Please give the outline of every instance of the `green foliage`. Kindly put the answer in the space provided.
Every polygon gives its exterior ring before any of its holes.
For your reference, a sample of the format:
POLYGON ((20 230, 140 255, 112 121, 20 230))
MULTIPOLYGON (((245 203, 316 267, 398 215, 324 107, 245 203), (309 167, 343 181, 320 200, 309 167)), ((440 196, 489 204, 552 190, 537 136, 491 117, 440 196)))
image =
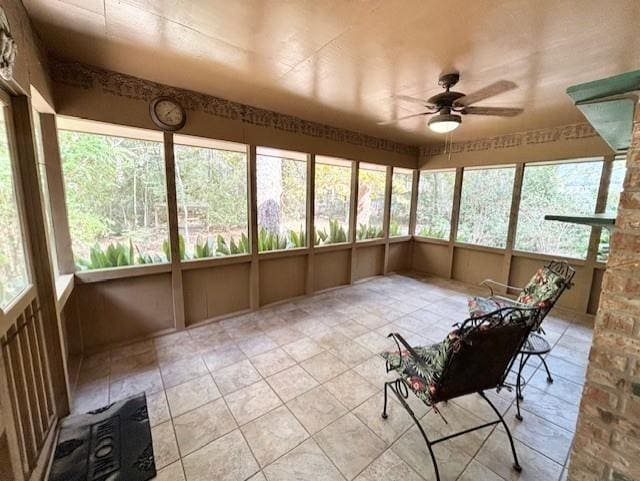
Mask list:
POLYGON ((347 242, 347 235, 345 230, 343 226, 335 219, 329 220, 329 233, 327 233, 325 229, 320 230, 316 230, 316 234, 315 245, 319 245, 321 244, 326 245, 331 244, 342 243, 347 242))
POLYGON ((423 237, 427 237, 439 239, 448 239, 449 233, 449 224, 444 225, 440 224, 442 225, 424 226, 419 230, 418 235, 423 237))
POLYGON ((277 234, 272 233, 268 231, 265 228, 261 228, 258 235, 258 248, 259 252, 287 249, 287 241, 286 237, 281 237, 277 234))
POLYGON ((245 254, 249 253, 249 242, 248 237, 243 232, 237 245, 233 237, 231 237, 228 246, 224 238, 220 235, 217 236, 217 242, 216 253, 219 255, 234 255, 245 254))
POLYGON ((133 242, 129 240, 129 246, 120 243, 110 244, 104 250, 97 244, 91 248, 89 260, 81 259, 77 262, 80 269, 97 269, 135 265, 134 250, 133 242))
MULTIPOLYGON (((186 254, 185 241, 184 237, 180 233, 179 238, 179 250, 180 260, 184 260, 188 259, 186 254)), ((166 258, 167 259, 171 259, 170 244, 168 239, 165 239, 162 244, 162 250, 166 258)))
POLYGON ((383 230, 381 226, 374 225, 368 224, 359 224, 357 231, 357 240, 363 240, 381 238, 383 235, 383 230))
MULTIPOLYGON (((208 239, 206 239, 202 243, 199 236, 197 236, 195 244, 193 250, 193 258, 195 259, 212 257, 214 255, 214 251, 212 246, 208 239)), ((218 242, 220 241, 221 237, 218 235, 218 242)))
POLYGON ((453 195, 455 179, 455 171, 446 171, 434 172, 424 171, 420 173, 420 178, 416 218, 416 224, 418 235, 428 237, 443 239, 449 239, 450 229, 451 210, 453 202, 453 195))
POLYGON ((288 247, 291 248, 301 248, 306 246, 306 234, 302 226, 297 232, 293 230, 289 231, 289 239, 290 243, 288 247))
POLYGON ((167 259, 160 256, 156 254, 155 255, 144 253, 140 250, 138 246, 136 246, 137 253, 138 251, 137 263, 143 265, 147 264, 151 264, 162 263, 167 261, 167 259))
POLYGON ((395 222, 391 222, 389 226, 389 237, 400 236, 401 234, 400 228, 399 224, 395 222))

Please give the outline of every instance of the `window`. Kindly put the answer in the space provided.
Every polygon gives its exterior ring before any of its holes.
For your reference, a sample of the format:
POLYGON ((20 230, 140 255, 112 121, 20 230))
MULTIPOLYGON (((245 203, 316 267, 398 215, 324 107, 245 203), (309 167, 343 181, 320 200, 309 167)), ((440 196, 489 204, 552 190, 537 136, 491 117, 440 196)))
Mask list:
MULTIPOLYGON (((617 212, 626 172, 626 159, 613 160, 610 182, 609 186, 605 212, 608 214, 616 214, 617 212)), ((602 227, 601 231, 597 259, 600 262, 606 262, 608 257, 610 238, 610 230, 602 227)))
POLYGON ((348 242, 349 237, 349 217, 351 188, 352 162, 333 158, 317 156, 315 167, 315 245, 325 245, 348 242))
POLYGON ((44 213, 47 230, 47 237, 51 259, 52 266, 55 276, 58 276, 59 272, 56 247, 53 226, 47 176, 46 163, 44 153, 42 135, 39 112, 34 109, 32 110, 33 124, 36 147, 36 155, 38 162, 38 171, 40 183, 40 190, 44 205, 44 213))
POLYGON ((446 171, 421 171, 419 181, 416 221, 416 235, 426 237, 448 240, 450 236, 452 207, 456 173, 454 169, 446 171))
POLYGON ((519 250, 576 258, 586 258, 591 227, 562 222, 544 220, 545 214, 569 215, 594 214, 602 167, 602 161, 591 160, 566 163, 534 164, 525 166, 518 220, 515 248, 519 250))
POLYGON ((9 149, 8 135, 8 127, 5 119, 9 112, 6 108, 0 108, 0 237, 2 241, 0 245, 0 308, 6 308, 25 288, 29 283, 18 205, 15 190, 11 153, 9 149))
POLYGON ((379 238, 383 237, 383 226, 385 195, 386 173, 386 167, 372 164, 359 163, 357 217, 357 240, 363 240, 379 238))
POLYGON ((394 168, 392 179, 392 188, 390 214, 389 237, 401 236, 405 236, 409 234, 409 223, 411 203, 413 171, 409 170, 394 168))
POLYGON ((92 269, 167 262, 170 256, 168 236, 167 207, 163 146, 160 133, 141 130, 65 119, 60 119, 59 137, 72 247, 76 265, 81 269, 92 269), (63 130, 70 126, 84 130, 63 130))
POLYGON ((476 168, 464 170, 461 196, 460 213, 457 234, 457 241, 470 244, 500 248, 504 248, 506 244, 514 181, 515 167, 502 167, 500 168, 476 168))
POLYGON ((181 255, 182 259, 195 259, 219 256, 246 254, 250 252, 248 234, 247 171, 247 154, 245 145, 176 135, 174 139, 174 148, 178 223, 180 235, 181 255))
POLYGON ((258 147, 257 151, 256 168, 258 223, 258 252, 304 247, 307 245, 306 240, 307 158, 305 154, 258 147))

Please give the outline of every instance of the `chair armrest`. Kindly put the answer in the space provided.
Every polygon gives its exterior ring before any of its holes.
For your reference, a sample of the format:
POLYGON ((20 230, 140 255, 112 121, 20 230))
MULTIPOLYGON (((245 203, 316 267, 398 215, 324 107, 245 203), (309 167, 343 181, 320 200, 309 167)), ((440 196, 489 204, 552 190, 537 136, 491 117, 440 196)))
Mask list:
POLYGON ((400 359, 402 359, 402 349, 401 344, 405 348, 418 365, 423 366, 425 365, 422 359, 417 353, 399 333, 390 333, 387 337, 393 338, 398 348, 398 354, 400 359))
POLYGON ((492 287, 493 286, 498 286, 503 287, 507 289, 512 289, 520 292, 524 289, 523 288, 512 286, 492 280, 493 279, 485 279, 479 284, 486 287, 490 290, 490 291, 492 298, 494 295, 494 291, 492 287))

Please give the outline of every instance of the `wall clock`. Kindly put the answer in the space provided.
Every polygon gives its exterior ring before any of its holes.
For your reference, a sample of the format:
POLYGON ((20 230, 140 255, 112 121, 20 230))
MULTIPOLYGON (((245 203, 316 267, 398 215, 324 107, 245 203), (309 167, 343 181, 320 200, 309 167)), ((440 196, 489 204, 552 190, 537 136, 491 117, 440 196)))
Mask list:
POLYGON ((172 98, 163 96, 155 98, 150 105, 150 114, 153 121, 157 126, 164 130, 171 131, 176 131, 180 129, 185 125, 186 119, 186 115, 185 111, 179 103, 172 98))

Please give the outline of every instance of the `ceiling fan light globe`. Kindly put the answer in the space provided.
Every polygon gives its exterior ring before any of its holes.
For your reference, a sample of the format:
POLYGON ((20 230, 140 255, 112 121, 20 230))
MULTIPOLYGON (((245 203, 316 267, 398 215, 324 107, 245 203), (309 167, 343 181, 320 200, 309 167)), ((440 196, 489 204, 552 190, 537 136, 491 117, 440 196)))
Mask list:
POLYGON ((461 118, 459 115, 451 114, 440 114, 429 118, 428 125, 431 130, 437 133, 447 133, 452 131, 459 127, 461 123, 461 118))

